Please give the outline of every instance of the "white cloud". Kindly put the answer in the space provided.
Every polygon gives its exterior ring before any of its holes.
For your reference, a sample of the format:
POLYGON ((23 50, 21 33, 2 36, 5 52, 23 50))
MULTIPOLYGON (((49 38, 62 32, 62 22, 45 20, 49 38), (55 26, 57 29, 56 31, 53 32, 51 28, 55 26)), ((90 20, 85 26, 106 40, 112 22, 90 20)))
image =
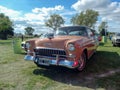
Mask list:
MULTIPOLYGON (((94 0, 78 0, 76 3, 71 6, 71 7, 77 11, 78 12, 80 12, 87 9, 91 9, 95 10, 99 12, 100 16, 102 19, 103 20, 107 21, 108 23, 108 24, 112 22, 117 23, 115 22, 120 23, 120 2, 112 2, 109 0, 98 0, 100 1, 94 0)), ((112 28, 117 26, 115 25, 114 24, 112 28)), ((118 28, 120 29, 119 26, 118 28)), ((118 30, 117 28, 116 30, 118 30)))
POLYGON ((30 25, 35 25, 36 26, 43 25, 45 23, 38 21, 28 21, 27 24, 30 25))
POLYGON ((44 25, 45 20, 47 20, 51 14, 55 13, 59 14, 60 12, 64 10, 64 6, 58 5, 59 6, 51 7, 47 7, 49 8, 44 7, 40 8, 35 8, 30 11, 32 12, 26 13, 21 12, 23 11, 18 11, 11 9, 8 8, 3 6, 0 6, 0 13, 4 13, 5 15, 9 16, 12 21, 13 21, 15 31, 14 29, 14 31, 20 33, 24 33, 24 28, 28 26, 30 26, 34 28, 34 29, 38 29, 35 31, 39 31, 39 33, 41 29, 41 31, 46 30, 46 27, 44 25))
POLYGON ((63 12, 59 15, 66 16, 72 16, 76 14, 76 11, 64 10, 64 12, 63 12))
POLYGON ((14 32, 19 33, 20 33, 24 34, 25 30, 24 31, 25 26, 20 24, 16 24, 14 27, 14 32))
POLYGON ((58 6, 46 8, 46 7, 39 8, 35 8, 31 11, 34 13, 38 13, 46 15, 50 14, 52 12, 53 13, 57 11, 61 11, 64 10, 64 6, 58 5, 58 6))
POLYGON ((5 15, 6 15, 12 18, 12 17, 16 17, 20 15, 21 13, 21 12, 10 9, 6 8, 7 7, 0 6, 0 13, 5 13, 5 15))
POLYGON ((78 11, 89 9, 99 8, 103 7, 103 8, 107 6, 109 2, 109 0, 98 0, 100 1, 94 0, 78 0, 78 2, 76 2, 76 3, 72 5, 72 9, 73 8, 78 11))
MULTIPOLYGON (((38 26, 44 25, 45 21, 46 20, 48 19, 50 15, 54 13, 63 11, 64 10, 64 6, 58 5, 59 6, 51 7, 47 7, 49 8, 44 7, 40 8, 36 8, 32 9, 32 12, 30 13, 26 13, 24 16, 25 19, 28 20, 27 23, 29 25, 31 25, 35 27, 35 24, 37 26, 36 29, 39 29, 37 27, 41 28, 38 26)), ((45 27, 46 26, 44 26, 44 27, 45 27)))
POLYGON ((42 21, 46 18, 45 17, 43 14, 36 14, 32 13, 28 13, 24 15, 24 18, 29 21, 37 20, 42 21))

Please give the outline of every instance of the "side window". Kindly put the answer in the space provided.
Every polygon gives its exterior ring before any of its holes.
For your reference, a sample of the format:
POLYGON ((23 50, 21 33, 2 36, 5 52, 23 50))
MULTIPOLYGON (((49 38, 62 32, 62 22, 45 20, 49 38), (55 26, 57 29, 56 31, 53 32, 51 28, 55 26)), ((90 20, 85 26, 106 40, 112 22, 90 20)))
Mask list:
POLYGON ((89 28, 87 29, 88 35, 88 37, 91 37, 92 33, 93 34, 91 30, 89 28))
POLYGON ((84 36, 88 36, 87 32, 85 30, 81 30, 81 34, 84 36))

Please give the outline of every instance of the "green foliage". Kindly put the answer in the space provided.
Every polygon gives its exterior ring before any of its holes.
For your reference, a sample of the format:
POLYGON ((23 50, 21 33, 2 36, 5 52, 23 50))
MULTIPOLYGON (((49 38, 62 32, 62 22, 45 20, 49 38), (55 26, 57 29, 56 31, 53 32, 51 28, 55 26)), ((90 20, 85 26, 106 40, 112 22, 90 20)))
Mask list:
POLYGON ((49 19, 45 22, 45 25, 53 29, 54 30, 55 30, 63 24, 66 22, 64 20, 60 15, 54 14, 52 15, 51 15, 49 19))
POLYGON ((35 30, 31 27, 26 27, 25 30, 25 34, 28 35, 33 35, 33 33, 35 30))
POLYGON ((16 54, 21 54, 21 39, 17 38, 14 38, 13 43, 13 47, 15 55, 16 54))
POLYGON ((12 26, 12 23, 8 16, 6 16, 2 13, 0 13, 0 38, 3 39, 7 39, 7 35, 13 35, 14 34, 12 26))
POLYGON ((79 14, 76 14, 76 15, 72 17, 71 22, 73 25, 85 25, 90 27, 94 27, 95 22, 96 23, 98 15, 100 14, 96 11, 88 9, 89 10, 83 11, 79 14))

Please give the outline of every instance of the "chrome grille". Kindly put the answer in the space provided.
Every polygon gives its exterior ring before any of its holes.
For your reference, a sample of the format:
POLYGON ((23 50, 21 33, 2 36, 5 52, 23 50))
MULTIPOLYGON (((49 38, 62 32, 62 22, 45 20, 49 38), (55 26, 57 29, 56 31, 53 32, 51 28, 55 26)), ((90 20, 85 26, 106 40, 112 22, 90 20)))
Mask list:
POLYGON ((118 42, 120 42, 120 39, 115 40, 118 42))
POLYGON ((59 57, 64 58, 66 58, 66 54, 64 50, 56 49, 42 48, 38 48, 40 49, 34 49, 34 50, 37 56, 38 55, 43 56, 56 57, 56 55, 59 55, 59 57))

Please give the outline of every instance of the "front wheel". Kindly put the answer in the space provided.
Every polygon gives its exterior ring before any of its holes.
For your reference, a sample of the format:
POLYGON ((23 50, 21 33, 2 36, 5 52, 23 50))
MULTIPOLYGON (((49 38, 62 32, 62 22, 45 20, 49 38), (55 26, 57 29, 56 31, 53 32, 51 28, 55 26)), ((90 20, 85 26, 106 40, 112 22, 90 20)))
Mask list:
POLYGON ((113 47, 116 47, 115 43, 113 43, 113 47))
POLYGON ((78 66, 77 71, 81 71, 85 68, 86 64, 87 57, 85 53, 86 52, 83 52, 79 61, 79 68, 78 66))

